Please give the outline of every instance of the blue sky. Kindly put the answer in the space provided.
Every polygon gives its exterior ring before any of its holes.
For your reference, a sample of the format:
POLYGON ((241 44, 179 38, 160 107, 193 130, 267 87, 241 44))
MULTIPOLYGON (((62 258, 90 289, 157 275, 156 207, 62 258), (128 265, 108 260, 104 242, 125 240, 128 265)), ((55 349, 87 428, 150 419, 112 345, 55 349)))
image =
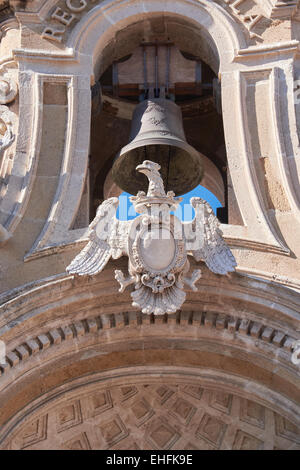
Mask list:
MULTIPOLYGON (((175 214, 179 219, 185 221, 191 221, 194 217, 194 210, 189 203, 191 197, 200 197, 208 202, 209 202, 215 213, 217 208, 222 206, 216 196, 208 190, 200 185, 198 187, 182 196, 183 200, 175 214)), ((119 198, 120 204, 117 213, 117 218, 121 220, 131 220, 137 216, 132 205, 129 200, 130 194, 123 192, 119 198)))

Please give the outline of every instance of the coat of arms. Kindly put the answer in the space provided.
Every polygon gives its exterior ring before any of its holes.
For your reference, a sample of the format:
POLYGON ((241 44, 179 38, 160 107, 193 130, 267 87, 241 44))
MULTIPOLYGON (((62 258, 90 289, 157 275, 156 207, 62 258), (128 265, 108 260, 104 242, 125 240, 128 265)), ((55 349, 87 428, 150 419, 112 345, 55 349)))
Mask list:
POLYGON ((128 256, 128 276, 119 270, 115 270, 115 277, 120 285, 119 291, 123 292, 127 286, 134 284, 134 289, 131 295, 133 301, 132 305, 140 308, 143 313, 159 315, 176 312, 184 303, 186 296, 184 289, 185 285, 197 292, 196 282, 201 278, 200 268, 189 274, 190 266, 188 256, 192 256, 198 261, 204 261, 212 272, 224 275, 235 270, 236 262, 234 257, 223 239, 218 220, 209 204, 199 197, 191 198, 190 202, 195 211, 195 218, 190 222, 181 222, 172 212, 176 210, 182 199, 176 198, 172 191, 166 194, 160 172, 160 166, 156 163, 146 160, 135 169, 140 172, 144 173, 150 181, 147 194, 141 191, 130 198, 139 216, 130 221, 119 221, 115 215, 119 204, 118 198, 113 197, 103 202, 99 207, 95 218, 89 228, 89 241, 85 248, 80 252, 67 268, 68 273, 83 275, 95 275, 103 270, 110 258, 117 259, 123 256, 128 256))

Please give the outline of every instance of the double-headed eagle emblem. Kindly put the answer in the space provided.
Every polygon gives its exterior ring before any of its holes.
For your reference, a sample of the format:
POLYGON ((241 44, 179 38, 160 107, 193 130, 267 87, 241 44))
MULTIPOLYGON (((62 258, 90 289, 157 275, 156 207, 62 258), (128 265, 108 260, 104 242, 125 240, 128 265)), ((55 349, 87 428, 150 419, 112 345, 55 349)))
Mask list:
POLYGON ((176 312, 185 301, 184 285, 197 292, 196 282, 202 277, 200 269, 194 270, 189 276, 190 266, 188 255, 193 256, 197 262, 204 261, 212 272, 224 275, 235 270, 236 262, 234 257, 223 239, 218 220, 209 204, 201 198, 193 197, 190 201, 195 211, 195 218, 190 222, 182 222, 171 212, 176 210, 182 199, 176 198, 172 191, 166 194, 160 172, 160 166, 156 163, 146 160, 135 169, 145 174, 149 181, 148 193, 140 191, 137 195, 130 198, 138 215, 133 221, 119 221, 115 215, 120 201, 115 197, 109 198, 100 205, 95 218, 89 227, 89 241, 85 248, 80 252, 67 268, 68 273, 83 275, 95 275, 103 270, 110 258, 117 259, 123 256, 129 256, 128 277, 120 270, 115 270, 115 278, 120 284, 120 292, 133 283, 136 287, 131 294, 133 301, 132 305, 141 309, 143 313, 159 315, 176 312))

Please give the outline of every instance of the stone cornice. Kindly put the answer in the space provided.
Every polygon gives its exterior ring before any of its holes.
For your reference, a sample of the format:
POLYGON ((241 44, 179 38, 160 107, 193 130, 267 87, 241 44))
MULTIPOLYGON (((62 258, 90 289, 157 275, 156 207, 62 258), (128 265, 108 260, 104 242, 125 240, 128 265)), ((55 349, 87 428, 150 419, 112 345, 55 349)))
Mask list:
POLYGON ((236 62, 247 59, 257 59, 262 56, 271 56, 275 54, 277 55, 289 55, 292 57, 296 54, 299 48, 299 40, 293 40, 286 42, 269 44, 258 46, 251 46, 246 49, 242 49, 238 51, 234 59, 236 62))
MULTIPOLYGON (((67 323, 72 317, 74 309, 83 316, 89 316, 91 311, 97 311, 99 315, 107 315, 133 311, 129 294, 117 294, 117 284, 112 283, 114 262, 110 262, 101 275, 90 278, 61 275, 26 285, 0 297, 2 305, 0 309, 0 334, 8 342, 10 337, 18 341, 18 334, 22 338, 26 330, 27 321, 38 326, 40 321, 51 324, 57 318, 67 323)), ((261 320, 271 328, 280 330, 284 328, 287 334, 292 335, 298 324, 299 300, 298 294, 292 290, 278 285, 278 283, 248 277, 246 273, 243 275, 235 274, 228 279, 209 273, 205 267, 201 266, 203 270, 203 277, 199 283, 199 293, 189 293, 185 306, 186 310, 200 312, 217 312, 221 315, 231 315, 235 310, 234 306, 237 302, 237 316, 256 322, 261 320)))
POLYGON ((298 0, 259 0, 262 7, 270 18, 287 18, 291 17, 296 10, 298 4, 298 0))
POLYGON ((34 60, 41 61, 71 61, 78 62, 78 58, 77 58, 75 53, 74 53, 73 49, 65 49, 61 52, 45 51, 41 50, 25 49, 15 49, 13 52, 14 58, 20 61, 36 61, 34 60))
MULTIPOLYGON (((81 336, 100 334, 106 330, 114 329, 151 327, 151 331, 157 325, 166 327, 166 337, 170 337, 169 326, 178 328, 185 327, 184 336, 190 337, 197 333, 198 338, 205 338, 206 334, 201 332, 209 329, 218 342, 218 335, 223 341, 234 344, 238 347, 245 341, 255 347, 256 351, 265 354, 271 353, 276 358, 288 363, 293 368, 290 362, 290 358, 296 338, 286 335, 283 331, 275 330, 261 323, 235 317, 226 316, 211 312, 204 312, 182 311, 175 314, 155 317, 154 315, 144 315, 138 312, 128 312, 116 314, 109 314, 83 319, 42 333, 24 341, 6 355, 6 365, 0 365, 1 376, 13 368, 46 350, 57 346, 66 341, 79 341, 81 336)), ((145 330, 144 342, 148 335, 145 330)), ((182 332, 178 331, 179 337, 182 332)))

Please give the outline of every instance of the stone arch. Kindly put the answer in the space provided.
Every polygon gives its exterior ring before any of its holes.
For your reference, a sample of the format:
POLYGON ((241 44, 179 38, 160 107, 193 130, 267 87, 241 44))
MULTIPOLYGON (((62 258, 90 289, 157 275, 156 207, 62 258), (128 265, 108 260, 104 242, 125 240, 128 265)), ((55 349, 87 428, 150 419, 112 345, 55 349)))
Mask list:
POLYGON ((66 43, 79 53, 93 57, 94 73, 97 73, 97 66, 99 58, 105 49, 106 45, 113 41, 116 32, 151 16, 172 15, 183 20, 199 29, 202 33, 204 41, 209 41, 218 54, 219 63, 208 63, 216 73, 221 72, 232 62, 237 51, 246 47, 246 40, 240 28, 228 13, 217 4, 205 0, 201 3, 190 0, 180 1, 175 4, 169 0, 161 1, 156 0, 146 3, 142 3, 137 1, 117 3, 113 2, 106 2, 97 6, 88 12, 74 28, 66 43))

